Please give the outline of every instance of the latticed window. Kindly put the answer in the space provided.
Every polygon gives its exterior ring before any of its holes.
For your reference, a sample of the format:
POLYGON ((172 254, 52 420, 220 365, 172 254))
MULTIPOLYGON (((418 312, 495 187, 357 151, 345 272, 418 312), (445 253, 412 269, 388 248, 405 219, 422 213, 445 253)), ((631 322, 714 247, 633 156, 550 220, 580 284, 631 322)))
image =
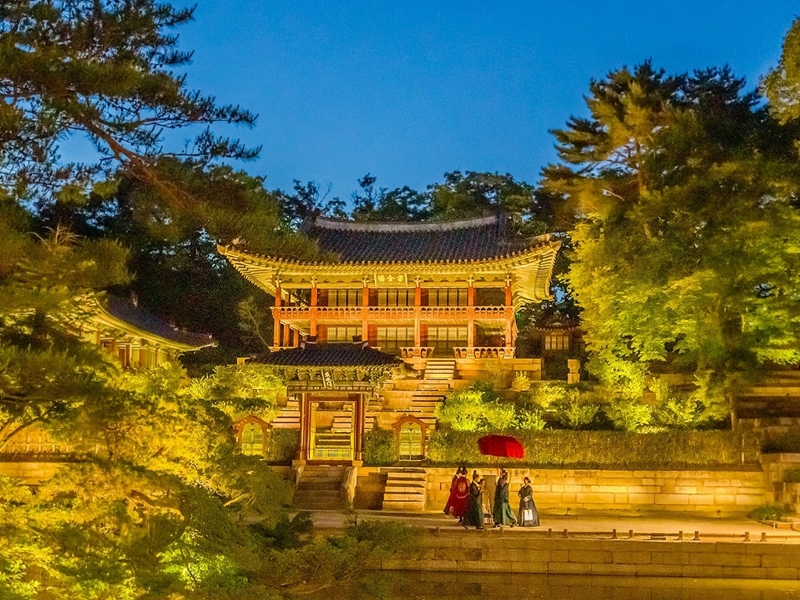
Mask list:
POLYGON ((361 335, 361 328, 357 326, 341 326, 337 327, 328 327, 327 332, 327 340, 330 342, 352 342, 354 337, 361 335))
POLYGON ((337 289, 328 291, 328 306, 333 307, 356 307, 361 305, 361 289, 337 289))
POLYGON ((549 333, 544 336, 544 344, 545 350, 569 350, 569 334, 560 332, 558 333, 549 333))
POLYGON ((468 337, 467 327, 459 327, 429 326, 428 333, 427 345, 439 349, 447 349, 462 346, 466 346, 468 337))
POLYGON ((457 289, 432 289, 428 290, 428 306, 467 306, 468 302, 468 289, 457 289))
POLYGON ((381 289, 377 291, 377 306, 382 307, 409 306, 414 306, 415 290, 411 289, 381 289))
POLYGON ((377 327, 377 344, 383 352, 392 353, 398 352, 399 348, 413 346, 414 344, 414 327, 377 327))
POLYGON ((263 426, 257 423, 246 423, 242 429, 241 436, 241 450, 242 454, 252 456, 263 456, 265 449, 265 436, 263 426))
POLYGON ((423 457, 423 451, 422 428, 418 423, 412 422, 408 422, 402 425, 399 434, 399 458, 404 459, 415 459, 423 457))

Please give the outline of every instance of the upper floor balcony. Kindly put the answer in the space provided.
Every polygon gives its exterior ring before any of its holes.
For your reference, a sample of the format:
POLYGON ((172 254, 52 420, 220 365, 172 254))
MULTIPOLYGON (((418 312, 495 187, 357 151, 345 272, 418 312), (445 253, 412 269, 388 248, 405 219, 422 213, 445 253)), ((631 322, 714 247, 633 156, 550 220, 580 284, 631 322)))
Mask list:
POLYGON ((372 323, 383 323, 414 322, 418 314, 421 322, 438 323, 477 321, 504 321, 509 318, 513 318, 513 308, 503 306, 422 306, 418 307, 408 306, 383 307, 379 306, 337 306, 301 307, 282 306, 274 309, 277 321, 288 323, 310 321, 313 315, 318 323, 358 323, 366 319, 372 323))

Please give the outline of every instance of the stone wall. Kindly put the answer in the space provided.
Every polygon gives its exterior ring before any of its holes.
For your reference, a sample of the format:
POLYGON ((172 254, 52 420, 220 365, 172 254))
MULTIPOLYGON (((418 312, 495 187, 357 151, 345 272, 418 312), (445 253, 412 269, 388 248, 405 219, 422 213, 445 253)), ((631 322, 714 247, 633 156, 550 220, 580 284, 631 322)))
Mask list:
MULTIPOLYGON (((510 469, 510 498, 514 506, 524 476, 532 477, 535 502, 540 510, 566 513, 568 508, 573 514, 581 510, 606 510, 695 512, 701 514, 729 516, 744 514, 772 499, 766 474, 761 470, 682 471, 592 470, 548 469, 510 469)), ((429 510, 445 506, 454 469, 427 467, 427 506, 429 510)), ((370 488, 373 493, 378 480, 374 474, 387 472, 386 468, 364 467, 359 469, 359 486, 373 473, 370 488)), ((494 480, 497 471, 480 471, 490 481, 494 480)))
POLYGON ((19 478, 29 485, 35 485, 54 476, 58 470, 68 463, 60 462, 10 462, 0 462, 0 475, 19 478))
POLYGON ((784 544, 758 541, 746 542, 660 541, 561 539, 530 535, 526 532, 492 532, 488 530, 482 533, 475 531, 424 535, 419 543, 419 553, 402 558, 383 561, 382 569, 389 570, 456 572, 486 572, 657 577, 724 578, 798 580, 800 561, 800 544, 784 544))

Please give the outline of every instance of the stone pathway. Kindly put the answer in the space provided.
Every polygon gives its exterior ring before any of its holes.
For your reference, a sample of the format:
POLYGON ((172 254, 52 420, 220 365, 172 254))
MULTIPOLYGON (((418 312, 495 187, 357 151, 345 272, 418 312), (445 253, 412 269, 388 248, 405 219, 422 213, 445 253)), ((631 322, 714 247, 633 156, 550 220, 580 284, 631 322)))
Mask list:
MULTIPOLYGON (((548 535, 549 528, 553 537, 562 537, 566 528, 569 537, 599 537, 610 538, 614 529, 618 538, 628 538, 632 529, 636 539, 649 539, 654 535, 666 534, 667 539, 676 539, 678 532, 683 531, 683 539, 690 540, 694 538, 695 532, 699 532, 700 539, 713 538, 717 539, 744 540, 745 532, 749 533, 750 541, 759 541, 765 533, 768 540, 800 543, 800 532, 786 528, 774 528, 746 518, 706 518, 693 515, 655 515, 635 516, 594 513, 585 515, 565 516, 540 515, 542 525, 538 528, 502 528, 503 535, 548 535)), ((464 530, 456 521, 438 512, 391 513, 381 511, 360 510, 350 513, 331 511, 313 511, 311 517, 319 530, 344 528, 352 518, 376 520, 395 520, 429 529, 452 530, 464 530)), ((486 528, 486 532, 499 533, 499 529, 486 528)))

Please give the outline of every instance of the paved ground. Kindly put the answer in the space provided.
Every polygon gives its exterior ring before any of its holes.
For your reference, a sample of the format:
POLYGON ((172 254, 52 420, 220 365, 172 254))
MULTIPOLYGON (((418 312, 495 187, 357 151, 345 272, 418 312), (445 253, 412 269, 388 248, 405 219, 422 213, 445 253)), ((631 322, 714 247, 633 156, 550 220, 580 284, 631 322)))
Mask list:
MULTIPOLYGON (((540 528, 503 528, 503 534, 526 535, 544 535, 561 536, 566 528, 569 537, 611 537, 614 529, 619 538, 628 538, 632 529, 636 539, 644 539, 664 535, 669 539, 676 539, 682 530, 684 539, 692 539, 698 531, 701 539, 734 539, 743 540, 746 532, 752 541, 760 540, 764 533, 770 541, 783 541, 800 543, 800 526, 796 525, 794 530, 788 528, 774 528, 746 518, 706 518, 693 515, 660 515, 634 516, 605 513, 593 513, 579 516, 556 516, 542 515, 540 528)), ((462 527, 454 520, 437 511, 414 513, 388 513, 380 511, 359 510, 352 513, 333 511, 316 511, 311 514, 318 529, 341 529, 354 518, 363 519, 396 520, 417 526, 444 531, 463 531, 462 527)), ((487 532, 499 532, 490 528, 487 532)))

